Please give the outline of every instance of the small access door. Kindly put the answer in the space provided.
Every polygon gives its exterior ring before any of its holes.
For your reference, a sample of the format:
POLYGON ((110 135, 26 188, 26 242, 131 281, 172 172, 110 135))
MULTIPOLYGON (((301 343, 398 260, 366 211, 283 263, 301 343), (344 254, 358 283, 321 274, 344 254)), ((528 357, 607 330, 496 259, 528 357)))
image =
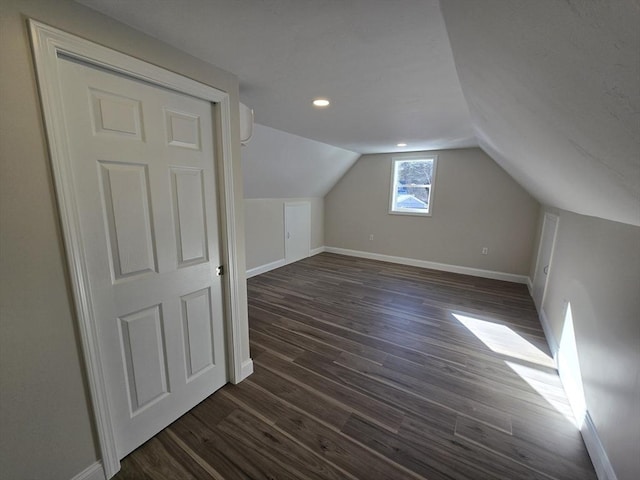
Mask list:
POLYGON ((533 300, 539 312, 542 312, 543 303, 554 247, 558 222, 558 216, 549 213, 545 213, 543 225, 534 278, 533 287, 533 300))
POLYGON ((285 243, 285 262, 288 264, 310 256, 310 240, 311 234, 310 229, 311 225, 310 216, 310 202, 286 202, 284 209, 285 243))

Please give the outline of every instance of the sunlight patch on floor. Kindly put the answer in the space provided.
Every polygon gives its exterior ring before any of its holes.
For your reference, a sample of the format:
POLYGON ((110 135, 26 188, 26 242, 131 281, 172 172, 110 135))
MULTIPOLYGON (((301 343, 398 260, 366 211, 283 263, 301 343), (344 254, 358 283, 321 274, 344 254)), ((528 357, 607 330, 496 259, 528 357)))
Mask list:
MULTIPOLYGON (((505 364, 553 407, 568 420, 579 428, 578 422, 565 392, 568 387, 563 379, 561 385, 553 358, 548 355, 507 326, 456 313, 451 314, 479 339, 485 345, 494 352, 509 357, 513 360, 505 360, 505 364), (517 360, 527 362, 526 366, 517 360), (546 368, 553 369, 553 373, 545 369, 546 368), (535 364, 545 368, 538 369, 535 364)), ((573 357, 570 347, 565 347, 565 361, 569 362, 573 357)), ((563 339, 572 337, 572 331, 567 334, 563 334, 563 339)), ((576 367, 570 362, 570 368, 576 367)))
POLYGON ((459 314, 453 313, 451 314, 459 321, 490 349, 494 352, 507 356, 543 366, 555 369, 555 364, 552 358, 543 352, 507 326, 459 314))
POLYGON ((542 372, 533 368, 509 361, 504 362, 527 383, 532 388, 569 421, 574 425, 576 422, 573 413, 564 391, 561 385, 553 386, 558 383, 558 378, 557 374, 542 372), (540 375, 545 375, 549 377, 549 383, 540 380, 540 375))

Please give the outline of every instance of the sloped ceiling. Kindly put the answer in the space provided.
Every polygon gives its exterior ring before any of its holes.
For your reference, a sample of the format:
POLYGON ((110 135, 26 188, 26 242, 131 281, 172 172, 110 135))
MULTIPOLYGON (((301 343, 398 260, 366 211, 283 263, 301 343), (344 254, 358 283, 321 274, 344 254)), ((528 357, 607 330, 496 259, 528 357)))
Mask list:
POLYGON ((640 226, 640 4, 635 0, 442 0, 441 5, 461 85, 468 104, 475 131, 481 147, 542 203, 583 214, 640 226))
POLYGON ((286 198, 323 197, 344 174, 360 156, 361 154, 256 124, 250 142, 242 148, 242 162, 245 198, 286 198))
POLYGON ((407 143, 406 151, 477 146, 465 101, 458 81, 438 0, 77 0, 82 3, 239 76, 241 101, 255 110, 256 121, 269 127, 360 153, 375 153, 399 150, 397 143, 407 143), (323 110, 313 109, 311 101, 324 95, 332 101, 331 107, 323 110))
POLYGON ((269 197, 308 196, 325 190, 324 163, 311 161, 317 149, 305 154, 301 140, 288 142, 283 131, 359 153, 425 150, 479 145, 540 202, 567 210, 640 226, 640 14, 639 0, 441 0, 244 0, 77 0, 82 3, 240 76, 242 102, 255 109, 257 122, 266 126, 244 152, 247 197, 269 197), (285 158, 297 176, 279 170, 280 178, 270 178, 262 173, 285 158), (316 96, 330 96, 333 105, 327 110, 313 110, 309 101, 316 96), (405 148, 394 147, 401 140, 410 144, 405 148))

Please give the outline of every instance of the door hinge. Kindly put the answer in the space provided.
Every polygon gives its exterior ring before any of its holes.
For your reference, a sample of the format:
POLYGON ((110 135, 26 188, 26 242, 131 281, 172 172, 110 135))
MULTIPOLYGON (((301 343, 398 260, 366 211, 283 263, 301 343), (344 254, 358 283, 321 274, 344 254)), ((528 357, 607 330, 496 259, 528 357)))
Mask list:
POLYGON ((223 265, 216 267, 216 272, 217 276, 221 276, 224 275, 224 267, 223 265))

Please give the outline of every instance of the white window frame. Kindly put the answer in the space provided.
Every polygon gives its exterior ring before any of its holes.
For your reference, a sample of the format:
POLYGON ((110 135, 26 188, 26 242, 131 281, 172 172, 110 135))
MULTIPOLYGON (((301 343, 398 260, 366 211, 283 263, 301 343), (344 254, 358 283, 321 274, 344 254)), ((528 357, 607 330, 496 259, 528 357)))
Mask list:
POLYGON ((436 180, 437 164, 438 156, 435 154, 427 154, 425 155, 394 156, 391 161, 389 207, 389 214, 396 215, 404 215, 428 217, 432 216, 433 211, 434 191, 436 180), (429 190, 429 197, 428 208, 426 212, 421 209, 408 209, 396 210, 394 209, 397 192, 395 174, 396 176, 396 167, 397 163, 407 161, 414 161, 417 160, 433 160, 433 165, 431 182, 429 190))

